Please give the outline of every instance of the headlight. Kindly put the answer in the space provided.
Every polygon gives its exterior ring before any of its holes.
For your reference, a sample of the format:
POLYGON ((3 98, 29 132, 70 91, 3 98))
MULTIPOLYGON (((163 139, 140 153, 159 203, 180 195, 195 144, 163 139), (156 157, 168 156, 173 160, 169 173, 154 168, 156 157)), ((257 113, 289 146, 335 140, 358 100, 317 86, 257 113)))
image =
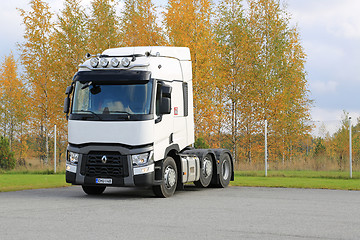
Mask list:
POLYGON ((150 153, 146 153, 134 155, 132 155, 132 161, 134 166, 141 166, 147 164, 149 160, 152 156, 152 152, 150 153))
POLYGON ((72 163, 78 163, 79 155, 78 153, 70 152, 69 153, 69 161, 72 163))

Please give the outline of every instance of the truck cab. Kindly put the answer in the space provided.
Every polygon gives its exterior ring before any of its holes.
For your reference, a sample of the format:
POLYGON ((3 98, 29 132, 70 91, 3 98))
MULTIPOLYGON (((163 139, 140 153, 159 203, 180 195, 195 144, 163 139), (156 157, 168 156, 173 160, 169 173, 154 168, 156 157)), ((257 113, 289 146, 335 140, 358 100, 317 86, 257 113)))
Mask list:
POLYGON ((71 85, 66 90, 64 109, 68 119, 68 141, 66 171, 66 181, 75 185, 82 185, 84 191, 89 194, 101 194, 107 186, 152 186, 156 195, 162 197, 168 197, 174 194, 176 188, 180 188, 188 181, 194 181, 201 185, 201 180, 206 179, 206 185, 210 185, 211 181, 216 184, 219 180, 214 177, 217 171, 217 155, 224 155, 228 162, 223 166, 227 184, 233 177, 233 164, 230 152, 223 150, 195 150, 190 147, 194 142, 194 128, 191 56, 188 48, 179 47, 124 47, 105 50, 102 54, 94 56, 88 55, 89 59, 79 66, 79 70, 75 75, 71 85))

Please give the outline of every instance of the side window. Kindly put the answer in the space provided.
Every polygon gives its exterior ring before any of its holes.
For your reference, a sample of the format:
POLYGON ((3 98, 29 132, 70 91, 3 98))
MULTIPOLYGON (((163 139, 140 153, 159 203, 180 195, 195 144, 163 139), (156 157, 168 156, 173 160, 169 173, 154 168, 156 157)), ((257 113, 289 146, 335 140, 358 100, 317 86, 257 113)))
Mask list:
POLYGON ((188 116, 188 85, 185 81, 182 86, 183 88, 183 99, 184 115, 185 117, 188 116))
POLYGON ((155 108, 155 112, 157 116, 160 116, 160 100, 161 88, 161 84, 159 83, 157 83, 156 92, 156 99, 155 108))

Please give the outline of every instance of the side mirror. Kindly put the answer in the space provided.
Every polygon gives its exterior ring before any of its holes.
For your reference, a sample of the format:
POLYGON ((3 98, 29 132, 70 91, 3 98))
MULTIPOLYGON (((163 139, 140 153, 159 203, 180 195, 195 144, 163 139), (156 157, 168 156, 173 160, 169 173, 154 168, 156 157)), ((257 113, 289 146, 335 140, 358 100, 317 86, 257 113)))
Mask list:
POLYGON ((67 96, 64 101, 64 113, 68 114, 69 112, 70 104, 70 100, 69 96, 67 96))
POLYGON ((171 112, 171 99, 169 98, 164 97, 161 99, 160 108, 160 114, 170 114, 171 112))
POLYGON ((167 98, 171 98, 172 87, 168 85, 165 84, 161 86, 161 96, 167 98))
MULTIPOLYGON (((68 114, 69 113, 70 105, 70 99, 69 95, 72 93, 73 89, 73 85, 71 85, 67 87, 65 93, 67 96, 64 101, 64 113, 68 114)), ((68 118, 68 115, 67 116, 68 118)))
POLYGON ((160 108, 160 114, 170 114, 171 112, 171 97, 172 87, 164 84, 164 85, 161 86, 161 91, 160 108))
POLYGON ((65 93, 67 95, 71 94, 73 90, 73 85, 71 85, 67 87, 65 93))

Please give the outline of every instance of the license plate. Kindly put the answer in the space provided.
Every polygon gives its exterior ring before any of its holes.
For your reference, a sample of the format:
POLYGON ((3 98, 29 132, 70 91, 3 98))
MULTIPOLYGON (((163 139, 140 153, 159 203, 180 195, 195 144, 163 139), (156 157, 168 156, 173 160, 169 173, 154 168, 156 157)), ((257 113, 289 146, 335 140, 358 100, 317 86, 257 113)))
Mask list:
POLYGON ((96 178, 96 183, 99 184, 112 184, 112 179, 104 178, 96 178))

